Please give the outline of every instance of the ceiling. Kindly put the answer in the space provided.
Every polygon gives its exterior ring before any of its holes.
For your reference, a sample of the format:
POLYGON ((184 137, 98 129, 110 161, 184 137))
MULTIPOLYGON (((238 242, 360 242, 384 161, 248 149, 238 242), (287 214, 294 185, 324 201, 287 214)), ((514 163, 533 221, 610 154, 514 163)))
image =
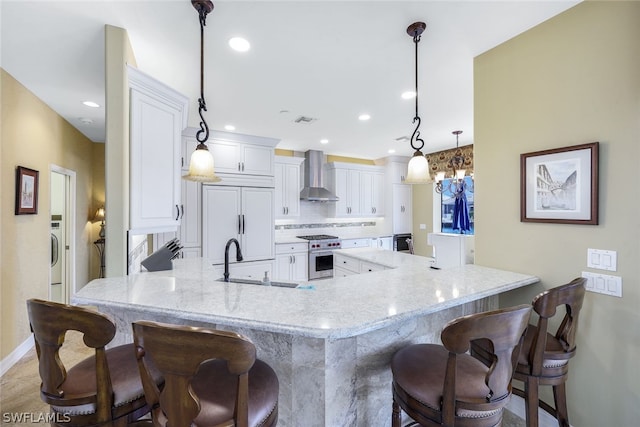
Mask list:
MULTIPOLYGON (((578 3, 574 1, 319 1, 214 1, 215 9, 208 17, 205 32, 205 97, 208 109, 204 116, 211 129, 222 130, 227 123, 236 126, 235 132, 281 139, 278 148, 300 151, 319 149, 331 154, 372 159, 387 156, 392 148, 396 155, 411 155, 410 142, 396 139, 412 136, 415 99, 403 100, 400 93, 414 89, 414 44, 405 29, 416 20, 428 23, 419 45, 419 114, 422 120, 420 129, 427 153, 456 146, 452 130, 461 129, 460 145, 473 144, 473 58, 578 3), (233 36, 243 36, 251 42, 251 50, 242 54, 231 50, 226 42, 233 36), (302 125, 293 121, 302 115, 316 120, 302 125), (369 113, 372 119, 365 122, 357 120, 361 113, 369 113)), ((198 15, 189 0, 115 1, 0 0, 1 38, 1 64, 4 69, 94 142, 104 142, 104 24, 126 28, 139 69, 190 97, 189 126, 198 126, 197 101, 199 94, 200 41, 198 15), (89 99, 102 105, 92 110, 81 103, 89 99)))

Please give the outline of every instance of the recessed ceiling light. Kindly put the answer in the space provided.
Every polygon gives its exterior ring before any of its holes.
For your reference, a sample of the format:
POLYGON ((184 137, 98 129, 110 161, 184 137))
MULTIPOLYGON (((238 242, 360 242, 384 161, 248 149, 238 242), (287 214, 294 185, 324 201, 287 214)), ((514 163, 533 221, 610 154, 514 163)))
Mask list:
POLYGON ((249 50, 250 48, 250 44, 246 39, 239 37, 234 37, 229 40, 229 46, 234 50, 240 52, 245 52, 249 50))
POLYGON ((416 92, 414 91, 406 91, 401 94, 402 99, 412 99, 416 97, 416 92))
POLYGON ((362 121, 366 121, 370 119, 371 118, 369 114, 362 114, 357 118, 362 121))
POLYGON ((327 139, 321 139, 320 142, 322 144, 328 144, 329 140, 327 139))
POLYGON ((230 131, 234 131, 236 129, 235 126, 229 124, 224 126, 225 130, 230 131))
POLYGON ((78 120, 83 124, 88 125, 93 124, 93 120, 89 118, 81 117, 78 120))
POLYGON ((94 102, 90 101, 84 101, 83 104, 88 107, 95 108, 99 108, 100 106, 100 105, 94 102))
POLYGON ((394 149, 389 149, 388 152, 390 154, 392 154, 396 152, 396 150, 394 149))

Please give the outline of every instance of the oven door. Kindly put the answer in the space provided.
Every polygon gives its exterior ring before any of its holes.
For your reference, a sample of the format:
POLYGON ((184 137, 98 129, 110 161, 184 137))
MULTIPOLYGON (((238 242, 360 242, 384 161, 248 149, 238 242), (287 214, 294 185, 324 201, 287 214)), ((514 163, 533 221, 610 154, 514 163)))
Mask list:
POLYGON ((319 251, 315 252, 309 252, 309 279, 328 278, 333 277, 333 251, 319 251))

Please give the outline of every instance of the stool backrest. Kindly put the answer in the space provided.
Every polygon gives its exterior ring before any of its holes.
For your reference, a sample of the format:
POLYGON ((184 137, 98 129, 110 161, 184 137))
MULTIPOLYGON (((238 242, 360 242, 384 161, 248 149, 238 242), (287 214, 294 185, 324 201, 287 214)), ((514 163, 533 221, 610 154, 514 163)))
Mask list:
POLYGON ((586 279, 581 277, 573 280, 567 284, 547 290, 536 296, 532 303, 533 309, 539 316, 537 326, 537 334, 532 344, 529 356, 529 361, 533 375, 540 374, 544 360, 553 359, 570 359, 575 353, 576 348, 575 341, 579 316, 584 301, 586 279), (555 334, 562 347, 562 351, 549 351, 546 347, 546 340, 549 324, 549 319, 555 316, 559 306, 565 306, 565 314, 555 334))
MULTIPOLYGON (((246 338, 235 333, 204 328, 173 325, 147 321, 133 322, 134 339, 143 386, 148 404, 155 407, 152 411, 155 425, 179 426, 192 424, 200 410, 199 398, 195 394, 189 383, 202 363, 214 359, 225 360, 230 373, 238 376, 236 392, 236 400, 233 423, 228 424, 241 427, 248 425, 248 371, 256 361, 256 350, 254 344, 246 338), (149 362, 153 364, 163 374, 165 381, 164 387, 160 390, 149 374, 149 362)), ((215 383, 210 387, 218 387, 215 383)))
POLYGON ((516 366, 523 335, 527 327, 531 310, 531 305, 519 305, 519 306, 465 316, 449 322, 442 331, 441 338, 444 346, 449 352, 443 395, 443 419, 453 419, 457 407, 472 410, 484 411, 503 406, 504 399, 509 397, 511 389, 511 380, 516 366), (471 343, 476 340, 486 340, 491 343, 492 363, 488 370, 485 382, 491 392, 481 401, 463 400, 455 394, 456 362, 457 355, 469 351, 471 343))
POLYGON ((116 330, 115 323, 105 315, 95 311, 80 307, 36 299, 31 299, 26 302, 31 329, 34 334, 35 346, 38 358, 40 376, 42 381, 41 386, 41 398, 48 404, 58 406, 73 406, 87 404, 95 404, 98 418, 104 420, 109 420, 111 416, 111 409, 113 402, 113 394, 110 375, 104 348, 114 337, 116 330), (66 369, 59 356, 59 350, 65 341, 65 333, 70 330, 78 331, 84 334, 83 339, 84 344, 95 349, 96 375, 96 388, 95 393, 76 395, 66 392, 62 387, 67 375, 66 369))

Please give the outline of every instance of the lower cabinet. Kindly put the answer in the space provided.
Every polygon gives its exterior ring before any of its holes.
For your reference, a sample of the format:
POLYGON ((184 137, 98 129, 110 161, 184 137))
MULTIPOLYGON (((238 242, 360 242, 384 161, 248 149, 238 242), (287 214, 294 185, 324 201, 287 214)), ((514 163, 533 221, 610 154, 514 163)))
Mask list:
POLYGON ((289 281, 308 281, 308 243, 283 243, 276 245, 276 252, 274 277, 276 280, 289 281))
POLYGON ((370 247, 371 245, 371 239, 369 238, 349 238, 347 239, 342 239, 341 242, 341 248, 344 249, 356 248, 365 247, 370 247))
POLYGON ((340 254, 334 254, 334 277, 344 277, 355 274, 360 274, 384 270, 387 268, 381 265, 361 260, 340 254))

